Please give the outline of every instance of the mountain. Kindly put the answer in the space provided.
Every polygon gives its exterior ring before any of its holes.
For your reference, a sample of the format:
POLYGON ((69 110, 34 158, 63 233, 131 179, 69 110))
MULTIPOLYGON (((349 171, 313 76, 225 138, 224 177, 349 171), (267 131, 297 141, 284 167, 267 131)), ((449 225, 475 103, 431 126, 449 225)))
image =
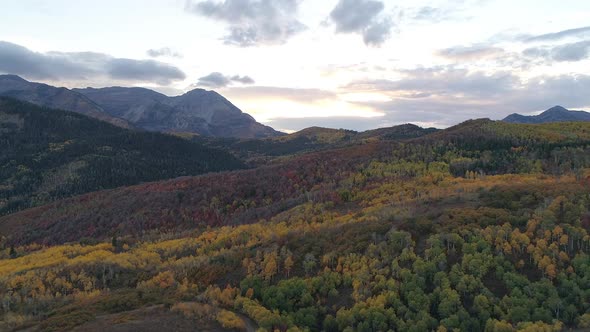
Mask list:
POLYGON ((180 96, 169 97, 148 89, 137 88, 112 87, 97 89, 93 88, 73 89, 95 102, 112 116, 125 119, 137 127, 152 131, 184 133, 195 133, 200 135, 220 137, 255 138, 273 137, 283 135, 276 131, 255 121, 251 116, 243 112, 222 96, 215 92, 197 89, 188 92, 180 96))
POLYGON ((10 97, 29 102, 42 106, 76 112, 96 118, 124 128, 133 127, 153 131, 196 134, 217 137, 257 138, 276 137, 284 134, 257 122, 254 118, 243 112, 222 96, 215 92, 197 89, 188 92, 180 96, 170 97, 145 88, 126 88, 122 87, 73 89, 59 88, 44 84, 27 81, 16 75, 0 75, 0 96, 10 97))
POLYGON ((166 134, 128 130, 76 113, 39 107, 29 103, 4 97, 0 99, 0 215, 47 203, 56 199, 103 189, 183 176, 243 168, 243 164, 229 153, 166 134))
POLYGON ((9 97, 25 101, 41 106, 75 112, 82 114, 125 128, 131 127, 128 122, 120 118, 111 116, 93 101, 81 94, 65 88, 59 88, 44 84, 31 82, 27 81, 16 75, 0 75, 0 96, 9 97))
POLYGON ((343 129, 336 129, 317 127, 310 127, 283 137, 273 138, 274 141, 289 141, 303 138, 315 143, 324 144, 329 146, 349 142, 361 143, 362 141, 374 139, 381 140, 402 140, 420 137, 439 131, 435 128, 422 128, 413 124, 403 124, 395 126, 386 127, 360 132, 343 129))
POLYGON ((534 124, 556 122, 567 122, 590 121, 590 113, 583 111, 570 111, 563 107, 559 106, 555 106, 540 114, 535 116, 526 116, 518 114, 512 114, 502 120, 502 121, 512 123, 534 124))

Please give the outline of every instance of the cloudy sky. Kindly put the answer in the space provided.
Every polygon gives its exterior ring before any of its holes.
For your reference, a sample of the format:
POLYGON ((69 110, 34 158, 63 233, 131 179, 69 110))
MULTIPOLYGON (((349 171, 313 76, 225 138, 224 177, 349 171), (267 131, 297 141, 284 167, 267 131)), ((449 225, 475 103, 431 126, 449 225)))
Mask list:
POLYGON ((27 79, 67 87, 139 86, 152 88, 168 95, 177 95, 198 87, 218 91, 258 120, 281 130, 296 130, 313 125, 361 130, 410 122, 429 126, 446 127, 467 119, 485 117, 498 119, 515 112, 532 114, 558 104, 573 109, 590 108, 590 0, 413 0, 112 0, 90 1, 60 0, 20 0, 3 2, 0 17, 0 73, 18 74, 27 79))

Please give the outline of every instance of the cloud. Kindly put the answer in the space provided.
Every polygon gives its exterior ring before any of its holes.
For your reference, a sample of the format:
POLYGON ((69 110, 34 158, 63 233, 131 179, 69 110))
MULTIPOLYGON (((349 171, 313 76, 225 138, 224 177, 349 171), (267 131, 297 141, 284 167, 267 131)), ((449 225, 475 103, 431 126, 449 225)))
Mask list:
POLYGON ((429 6, 425 6, 416 9, 412 16, 414 20, 422 21, 435 22, 439 22, 447 20, 452 18, 453 14, 451 10, 447 8, 437 8, 429 6))
POLYGON ((71 79, 78 80, 110 79, 131 82, 142 82, 157 83, 161 85, 169 85, 172 81, 183 80, 187 77, 181 70, 174 66, 162 62, 151 60, 138 60, 122 58, 116 58, 106 54, 91 52, 50 52, 44 53, 34 52, 22 46, 0 40, 0 72, 20 75, 31 79, 50 80, 58 81, 71 79))
POLYGON ((536 76, 525 81, 510 72, 498 72, 491 74, 477 71, 473 72, 452 67, 437 67, 433 68, 422 68, 399 72, 404 78, 397 80, 366 80, 353 82, 342 89, 349 92, 371 92, 390 96, 390 101, 359 102, 359 106, 370 107, 385 114, 381 120, 388 123, 421 122, 432 122, 438 126, 449 126, 468 119, 486 117, 500 119, 512 113, 527 113, 544 110, 556 105, 566 105, 572 108, 581 108, 590 105, 590 96, 587 92, 590 88, 590 76, 584 75, 536 76))
POLYGON ((224 0, 220 2, 211 0, 203 1, 187 0, 185 8, 192 13, 223 22, 228 25, 228 34, 222 38, 226 44, 235 45, 242 47, 261 45, 276 45, 285 43, 290 38, 307 28, 295 18, 301 0, 224 0))
POLYGON ((550 62, 552 61, 563 62, 575 62, 590 58, 590 40, 587 41, 565 44, 557 46, 545 46, 529 48, 523 51, 523 55, 524 55, 530 58, 540 58, 550 62))
POLYGON ((171 80, 181 80, 186 78, 185 74, 175 67, 164 63, 152 60, 138 60, 118 58, 112 58, 108 60, 107 67, 109 76, 115 79, 128 80, 132 81, 147 82, 154 81, 162 85, 168 85, 171 80))
POLYGON ((435 67, 433 68, 421 68, 410 70, 403 70, 399 72, 406 77, 399 80, 388 80, 384 79, 355 81, 345 87, 345 89, 357 91, 370 92, 388 92, 400 97, 415 99, 422 96, 457 96, 475 98, 495 96, 499 96, 510 91, 518 79, 508 72, 496 72, 492 74, 488 74, 481 72, 470 72, 465 69, 457 69, 453 67, 435 67))
POLYGON ((197 85, 206 87, 215 88, 227 86, 230 82, 230 79, 222 74, 218 72, 214 72, 210 74, 199 78, 197 85))
MULTIPOLYGON (((38 79, 55 78, 58 76, 69 78, 92 74, 93 70, 87 66, 83 66, 57 53, 42 54, 33 52, 22 46, 4 41, 0 41, 0 71, 7 73, 12 73, 38 79)), ((76 60, 81 61, 86 57, 89 61, 92 56, 101 61, 105 58, 98 54, 87 53, 82 55, 76 60)))
POLYGON ((590 35, 590 26, 586 26, 588 27, 583 27, 565 30, 557 32, 544 34, 535 36, 529 36, 524 39, 525 42, 540 42, 555 41, 570 37, 578 37, 582 36, 582 37, 590 35))
POLYGON ((467 13, 471 8, 480 8, 488 3, 490 0, 448 0, 444 5, 440 5, 436 7, 431 6, 427 6, 411 8, 406 9, 407 13, 405 15, 416 21, 424 21, 427 23, 437 23, 452 20, 461 20, 472 19, 473 17, 468 16, 467 13))
POLYGON ((378 1, 362 0, 340 0, 330 14, 330 16, 336 26, 336 31, 345 33, 362 31, 368 27, 379 13, 384 9, 383 3, 378 1))
POLYGON ((376 46, 380 45, 386 41, 390 34, 393 24, 391 17, 379 17, 384 9, 384 5, 382 1, 366 0, 340 0, 330 14, 330 19, 334 24, 337 33, 357 33, 361 34, 366 45, 371 45, 376 46))
POLYGON ((208 75, 201 77, 196 85, 211 88, 220 88, 225 87, 235 82, 243 84, 254 84, 255 82, 251 77, 247 76, 241 76, 237 75, 231 76, 226 76, 221 73, 217 72, 213 72, 208 75))
POLYGON ((443 49, 438 51, 436 55, 452 60, 463 61, 467 61, 484 59, 496 57, 504 54, 505 52, 502 48, 494 47, 486 45, 474 45, 472 46, 459 46, 443 49))
POLYGON ((392 28, 392 24, 391 20, 386 18, 372 24, 368 28, 364 30, 363 35, 363 40, 366 45, 372 45, 377 46, 382 44, 389 38, 391 29, 392 28))
POLYGON ((238 82, 244 84, 254 84, 255 82, 251 77, 247 76, 242 76, 236 75, 231 77, 231 81, 238 82))
POLYGON ((266 123, 276 128, 290 130, 299 130, 311 126, 317 126, 363 130, 406 123, 413 123, 423 126, 447 127, 469 119, 480 118, 500 119, 514 112, 525 114, 544 110, 556 105, 562 105, 574 109, 583 108, 590 105, 590 75, 566 75, 554 76, 544 75, 522 79, 512 70, 494 72, 474 71, 450 65, 397 71, 397 76, 401 78, 395 80, 381 79, 371 79, 357 80, 334 91, 257 86, 245 87, 230 87, 223 90, 223 94, 232 100, 238 100, 247 105, 251 102, 262 105, 267 102, 271 105, 284 105, 275 101, 293 102, 297 104, 290 112, 275 113, 265 117, 271 121, 266 123), (316 107, 328 110, 338 110, 345 106, 344 110, 365 110, 370 116, 351 113, 351 116, 344 116, 346 112, 323 117, 321 112, 308 112, 303 116, 295 110, 313 109, 316 107), (355 95, 362 96, 379 96, 379 98, 363 97, 356 99, 346 97, 355 95))
POLYGON ((586 58, 590 55, 590 39, 589 41, 585 41, 559 46, 553 49, 552 54, 554 60, 559 61, 580 61, 586 58))
POLYGON ((534 47, 532 48, 528 48, 523 51, 523 55, 527 57, 534 58, 549 58, 551 57, 551 53, 548 47, 534 47))
POLYGON ((145 52, 148 56, 156 58, 157 57, 167 57, 182 58, 182 54, 179 53, 167 47, 161 47, 163 48, 155 49, 150 49, 145 52))
POLYGON ((325 100, 329 100, 337 98, 337 96, 334 92, 318 89, 309 89, 287 88, 279 87, 257 86, 253 86, 249 87, 231 87, 224 90, 224 94, 231 98, 242 99, 249 99, 253 100, 262 99, 285 99, 297 102, 308 103, 325 100))

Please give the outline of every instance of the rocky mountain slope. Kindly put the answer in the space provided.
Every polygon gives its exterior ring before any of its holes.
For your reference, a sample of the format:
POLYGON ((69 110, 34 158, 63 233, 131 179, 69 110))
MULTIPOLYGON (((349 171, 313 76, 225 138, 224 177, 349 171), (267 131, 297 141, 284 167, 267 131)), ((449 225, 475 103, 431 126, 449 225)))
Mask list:
POLYGON ((153 131, 195 134, 216 137, 257 138, 277 137, 283 134, 257 122, 254 118, 243 112, 222 96, 215 92, 197 89, 188 92, 180 96, 170 97, 145 88, 127 88, 121 87, 73 89, 59 88, 44 84, 30 82, 16 75, 0 75, 0 95, 26 101, 42 106, 76 112, 96 118, 124 128, 131 127, 153 131))
POLYGON ((73 90, 86 96, 97 103, 112 116, 119 117, 128 121, 137 127, 152 131, 174 132, 181 133, 195 133, 201 135, 219 137, 255 138, 260 138, 280 136, 280 133, 255 121, 251 116, 243 112, 222 96, 215 92, 197 89, 188 92, 180 96, 169 97, 148 89, 138 88, 113 87, 98 89, 90 88, 73 90))
POLYGON ((125 128, 131 127, 127 121, 110 115, 94 102, 81 94, 65 88, 61 88, 39 83, 30 82, 16 75, 0 75, 0 96, 9 97, 29 102, 37 105, 79 113, 125 128))

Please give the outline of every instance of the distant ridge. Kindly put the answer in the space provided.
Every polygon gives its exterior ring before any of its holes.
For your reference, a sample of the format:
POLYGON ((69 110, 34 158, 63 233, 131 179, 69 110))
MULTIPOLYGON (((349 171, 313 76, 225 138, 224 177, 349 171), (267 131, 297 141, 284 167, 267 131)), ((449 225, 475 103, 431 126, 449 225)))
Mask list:
POLYGON ((569 122, 590 121, 590 113, 583 111, 572 111, 560 106, 555 106, 540 114, 535 116, 526 116, 519 114, 512 114, 502 120, 502 121, 511 123, 534 124, 557 122, 569 122))
POLYGON ((68 89, 55 87, 45 84, 30 82, 16 75, 0 75, 0 97, 9 97, 28 102, 41 106, 79 113, 107 122, 120 127, 127 128, 131 127, 127 121, 110 115, 106 112, 97 104, 85 96, 81 94, 68 89))

